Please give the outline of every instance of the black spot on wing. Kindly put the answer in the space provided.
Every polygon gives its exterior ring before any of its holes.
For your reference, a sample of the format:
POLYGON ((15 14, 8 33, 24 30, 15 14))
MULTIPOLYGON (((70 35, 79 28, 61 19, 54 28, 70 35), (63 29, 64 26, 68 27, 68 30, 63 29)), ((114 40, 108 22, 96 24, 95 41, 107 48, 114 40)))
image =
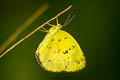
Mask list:
POLYGON ((65 66, 65 69, 67 69, 67 66, 65 66))
POLYGON ((60 53, 60 49, 58 49, 58 53, 60 53))
POLYGON ((51 49, 53 47, 47 46, 48 49, 51 49))
POLYGON ((68 50, 66 50, 65 53, 68 53, 68 50))
POLYGON ((73 48, 75 48, 74 44, 72 47, 73 48))
POLYGON ((67 39, 67 37, 63 38, 66 39, 67 39))
POLYGON ((60 42, 61 40, 62 39, 57 40, 60 42))
POLYGON ((68 49, 71 50, 71 48, 68 49))
POLYGON ((74 44, 73 46, 64 52, 62 53, 64 54, 69 53, 67 52, 75 48, 74 44))
POLYGON ((53 41, 54 41, 54 39, 50 40, 53 41))
POLYGON ((56 53, 56 51, 53 51, 53 53, 56 53))
POLYGON ((52 62, 53 61, 49 59, 48 62, 52 62))
POLYGON ((76 61, 77 64, 80 64, 80 61, 76 61))
POLYGON ((64 54, 68 53, 68 51, 67 49, 65 52, 62 53, 64 54))

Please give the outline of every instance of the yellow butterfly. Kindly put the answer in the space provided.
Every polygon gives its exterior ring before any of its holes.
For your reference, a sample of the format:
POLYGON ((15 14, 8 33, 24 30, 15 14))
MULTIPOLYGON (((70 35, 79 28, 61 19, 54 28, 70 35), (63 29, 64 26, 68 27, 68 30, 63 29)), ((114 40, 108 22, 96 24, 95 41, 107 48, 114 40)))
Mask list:
POLYGON ((53 72, 63 72, 61 71, 69 72, 73 72, 83 69, 85 66, 85 58, 83 53, 79 45, 75 39, 68 33, 62 30, 60 30, 63 26, 60 24, 58 24, 58 19, 57 21, 57 25, 53 25, 49 24, 51 26, 52 26, 49 30, 43 41, 41 42, 36 51, 36 54, 35 55, 38 62, 45 70, 53 72))

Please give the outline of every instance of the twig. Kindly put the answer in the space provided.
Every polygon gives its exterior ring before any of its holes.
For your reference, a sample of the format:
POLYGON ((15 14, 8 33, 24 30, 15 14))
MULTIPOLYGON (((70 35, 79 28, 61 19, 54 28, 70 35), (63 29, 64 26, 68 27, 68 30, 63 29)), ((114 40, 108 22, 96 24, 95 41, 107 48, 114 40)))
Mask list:
POLYGON ((0 55, 0 59, 1 58, 7 53, 13 49, 15 47, 23 41, 32 35, 36 32, 41 28, 47 24, 61 15, 67 11, 72 7, 72 5, 70 6, 61 12, 59 13, 55 16, 49 20, 47 21, 43 24, 37 28, 27 35, 13 45, 0 55))

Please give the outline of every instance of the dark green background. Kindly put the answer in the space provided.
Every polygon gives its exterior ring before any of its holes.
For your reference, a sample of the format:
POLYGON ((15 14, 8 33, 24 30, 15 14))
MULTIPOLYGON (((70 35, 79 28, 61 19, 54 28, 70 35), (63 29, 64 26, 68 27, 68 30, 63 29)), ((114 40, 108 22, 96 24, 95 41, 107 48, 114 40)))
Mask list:
MULTIPOLYGON (((59 17, 59 23, 63 24, 65 21, 69 13, 77 15, 76 16, 76 18, 69 24, 65 27, 62 29, 70 33, 77 40, 84 52, 86 58, 87 64, 84 70, 78 71, 80 72, 68 73, 64 72, 60 73, 56 73, 48 72, 42 69, 38 64, 35 58, 35 53, 36 49, 46 34, 46 33, 38 31, 15 48, 2 58, 0 60, 0 80, 118 80, 119 76, 119 66, 118 43, 118 36, 119 36, 118 32, 119 18, 120 20, 119 7, 118 9, 119 4, 117 0, 48 0, 50 1, 44 0, 0 0, 0 45, 28 18, 43 4, 47 2, 50 4, 50 8, 39 18, 34 22, 18 37, 16 41, 12 42, 14 43, 29 33, 47 20, 54 16, 61 11, 70 5, 73 5, 73 8, 71 10, 59 17)), ((51 22, 51 23, 55 24, 55 21, 51 22)))

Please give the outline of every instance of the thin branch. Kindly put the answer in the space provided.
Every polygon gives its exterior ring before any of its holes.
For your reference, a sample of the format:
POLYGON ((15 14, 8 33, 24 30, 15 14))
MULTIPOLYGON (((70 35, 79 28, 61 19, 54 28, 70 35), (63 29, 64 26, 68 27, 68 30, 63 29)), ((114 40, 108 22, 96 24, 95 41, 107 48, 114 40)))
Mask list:
POLYGON ((1 58, 7 53, 10 51, 19 44, 26 39, 32 35, 36 32, 41 28, 47 24, 61 15, 67 11, 71 8, 72 8, 72 5, 70 6, 61 12, 59 13, 55 16, 49 20, 47 21, 43 24, 37 28, 27 35, 13 45, 0 55, 0 59, 1 58))

